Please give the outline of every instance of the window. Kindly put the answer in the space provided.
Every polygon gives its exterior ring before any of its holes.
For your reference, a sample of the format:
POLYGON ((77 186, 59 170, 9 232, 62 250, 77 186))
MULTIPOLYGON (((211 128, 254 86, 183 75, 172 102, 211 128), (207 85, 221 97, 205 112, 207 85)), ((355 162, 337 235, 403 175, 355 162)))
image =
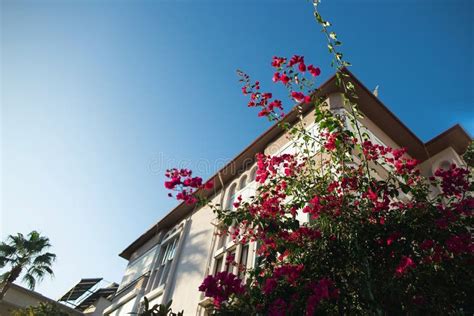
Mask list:
MULTIPOLYGON (((242 246, 241 255, 240 253, 239 267, 247 267, 248 265, 249 246, 249 244, 245 244, 247 245, 242 246)), ((245 280, 245 270, 241 269, 240 268, 238 275, 239 278, 243 280, 245 280)))
POLYGON ((159 260, 159 265, 156 270, 158 270, 156 279, 158 282, 156 286, 160 286, 165 284, 171 265, 172 259, 173 261, 175 255, 178 238, 174 237, 164 245, 162 247, 162 251, 159 260))
POLYGON ((245 281, 246 271, 252 266, 252 262, 249 259, 251 253, 250 249, 253 247, 253 243, 248 243, 244 245, 239 244, 233 245, 227 249, 216 249, 214 257, 212 262, 211 269, 213 276, 222 271, 224 271, 237 275, 241 280, 245 281), (229 256, 233 256, 234 260, 229 260, 229 256), (228 264, 227 262, 231 262, 228 264))
POLYGON ((173 260, 175 256, 179 241, 181 229, 175 228, 165 235, 164 239, 161 245, 159 254, 155 262, 155 266, 152 274, 150 277, 150 282, 147 287, 149 291, 159 287, 164 286, 168 278, 171 268, 173 260))
MULTIPOLYGON (((227 193, 224 205, 225 209, 232 210, 234 209, 233 203, 234 203, 236 196, 235 189, 236 191, 236 185, 235 183, 230 186, 230 187, 227 193)), ((215 249, 219 249, 225 246, 229 240, 228 235, 224 234, 217 237, 217 248, 215 249)), ((219 228, 222 229, 222 227, 219 228)))
MULTIPOLYGON (((210 272, 214 275, 219 272, 224 271, 235 274, 240 278, 244 278, 246 269, 252 266, 252 260, 249 260, 253 243, 243 245, 234 243, 230 237, 226 234, 217 237, 214 247, 214 255, 211 262, 210 268, 210 272), (228 264, 226 263, 228 256, 233 256, 235 260, 232 260, 238 264, 228 264), (240 267, 244 267, 244 269, 239 269, 240 267)), ((256 189, 255 175, 257 167, 253 167, 248 176, 244 175, 239 179, 238 183, 233 183, 227 192, 224 204, 225 208, 228 209, 233 210, 233 203, 238 196, 241 196, 244 201, 255 195, 256 189)), ((217 230, 222 230, 224 227, 218 227, 217 230)))
POLYGON ((142 255, 136 259, 129 263, 126 270, 120 286, 118 290, 119 291, 151 270, 152 265, 158 246, 154 246, 142 255))
POLYGON ((235 197, 235 191, 236 185, 235 183, 230 186, 232 187, 230 187, 226 197, 226 203, 225 208, 227 209, 231 209, 233 208, 233 204, 235 197))
POLYGON ((242 190, 247 184, 247 176, 245 175, 243 176, 242 176, 239 182, 239 190, 242 190))
MULTIPOLYGON (((233 273, 234 265, 230 263, 226 263, 226 271, 229 273, 233 273)), ((227 255, 228 257, 229 255, 233 257, 234 259, 233 261, 237 260, 236 259, 236 249, 232 249, 234 250, 228 252, 227 255)))
POLYGON ((249 182, 250 184, 251 182, 256 180, 256 175, 257 167, 255 167, 250 171, 249 182))
POLYGON ((218 240, 217 245, 217 249, 219 249, 226 245, 227 236, 224 234, 217 236, 218 240))
POLYGON ((213 274, 215 275, 222 270, 223 259, 223 255, 220 255, 219 257, 215 259, 215 265, 214 272, 213 274))

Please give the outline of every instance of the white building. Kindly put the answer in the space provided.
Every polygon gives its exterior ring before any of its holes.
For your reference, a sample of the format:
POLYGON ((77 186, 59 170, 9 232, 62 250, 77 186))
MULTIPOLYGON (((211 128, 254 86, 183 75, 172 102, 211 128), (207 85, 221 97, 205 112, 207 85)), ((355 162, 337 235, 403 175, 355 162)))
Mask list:
MULTIPOLYGON (((245 246, 235 245, 224 237, 215 236, 216 226, 215 216, 207 206, 197 208, 183 203, 175 208, 127 247, 120 255, 129 262, 120 286, 110 306, 104 311, 104 315, 112 316, 121 315, 139 311, 144 295, 151 301, 151 305, 168 301, 173 298, 173 311, 184 310, 186 315, 202 315, 206 313, 205 308, 209 303, 197 289, 206 275, 225 270, 225 258, 227 254, 234 253, 236 261, 251 267, 255 260, 255 245, 251 243, 245 246)), ((462 155, 471 141, 470 137, 460 126, 456 125, 429 141, 424 143, 412 132, 375 96, 355 78, 353 74, 347 71, 356 87, 359 109, 365 116, 360 122, 367 129, 374 141, 396 148, 407 147, 410 156, 422 162, 420 168, 426 176, 432 175, 433 171, 439 167, 453 162, 459 165, 463 164, 462 155)), ((230 207, 235 195, 250 196, 255 192, 255 169, 254 158, 256 153, 275 154, 292 151, 292 146, 287 137, 279 127, 273 126, 251 144, 228 164, 212 177, 216 188, 209 195, 213 202, 230 207)), ((329 107, 335 111, 344 111, 341 90, 336 85, 335 76, 320 86, 320 94, 328 96, 329 107)), ((310 106, 303 105, 307 127, 312 129, 313 116, 310 106)), ((291 123, 296 120, 296 111, 292 111, 284 119, 291 123)))

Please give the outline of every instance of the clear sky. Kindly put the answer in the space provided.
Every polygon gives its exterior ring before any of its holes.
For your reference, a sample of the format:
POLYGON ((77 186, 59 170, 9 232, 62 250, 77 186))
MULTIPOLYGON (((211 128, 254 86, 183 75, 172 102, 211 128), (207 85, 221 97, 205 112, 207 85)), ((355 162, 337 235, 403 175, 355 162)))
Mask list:
MULTIPOLYGON (((332 75, 323 37, 313 20, 310 3, 304 0, 270 1, 205 0, 182 1, 104 1, 94 0, 44 1, 1 0, 1 183, 0 237, 4 239, 9 234, 36 229, 50 238, 59 259, 54 267, 56 277, 52 280, 47 279, 36 289, 56 299, 82 277, 102 277, 111 281, 120 281, 126 262, 117 255, 177 203, 167 198, 163 185, 165 168, 177 165, 194 168, 206 178, 238 153, 267 128, 268 124, 256 117, 256 112, 247 108, 235 75, 235 68, 242 68, 262 81, 264 88, 270 88, 271 70, 269 65, 272 55, 304 54, 307 61, 321 66, 323 80, 332 75)), ((472 136, 474 132, 473 93, 473 38, 474 2, 470 0, 430 1, 418 0, 323 0, 321 12, 331 21, 344 44, 345 55, 354 65, 351 69, 365 85, 371 89, 379 85, 379 95, 383 102, 424 141, 428 140, 459 121, 472 136)))

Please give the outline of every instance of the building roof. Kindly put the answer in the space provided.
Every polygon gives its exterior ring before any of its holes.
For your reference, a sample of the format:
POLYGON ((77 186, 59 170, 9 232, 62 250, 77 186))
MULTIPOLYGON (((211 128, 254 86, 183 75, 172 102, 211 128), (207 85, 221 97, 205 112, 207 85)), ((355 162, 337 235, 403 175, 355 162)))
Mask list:
MULTIPOLYGON (((471 142, 471 138, 465 130, 458 124, 454 126, 425 143, 423 142, 403 123, 369 90, 348 70, 342 70, 348 74, 352 82, 355 86, 355 90, 358 97, 357 103, 361 112, 375 124, 380 127, 389 137, 402 147, 406 147, 410 155, 418 160, 423 161, 450 146, 454 148, 458 154, 463 154, 471 142)), ((231 181, 236 174, 237 166, 244 168, 246 163, 253 160, 256 153, 263 151, 267 144, 279 136, 284 132, 276 123, 256 139, 231 161, 210 178, 214 183, 214 189, 210 191, 198 191, 198 195, 211 196, 219 191, 222 187, 221 178, 224 184, 231 181)), ((119 254, 123 258, 128 260, 133 253, 160 230, 169 227, 193 211, 194 207, 182 202, 173 209, 119 254)), ((343 91, 336 85, 336 76, 334 75, 321 85, 316 93, 317 97, 343 91)), ((296 106, 284 118, 284 122, 293 123, 297 118, 296 106)), ((301 104, 304 114, 308 113, 311 109, 310 104, 301 104)))
MULTIPOLYGON (((7 294, 11 291, 16 291, 21 292, 31 297, 33 297, 37 300, 41 302, 45 302, 49 303, 54 304, 59 307, 63 310, 73 315, 82 315, 82 313, 56 301, 41 294, 32 290, 30 290, 14 283, 13 283, 9 285, 9 289, 7 290, 7 294)), ((3 299, 5 300, 8 298, 6 297, 3 299)))

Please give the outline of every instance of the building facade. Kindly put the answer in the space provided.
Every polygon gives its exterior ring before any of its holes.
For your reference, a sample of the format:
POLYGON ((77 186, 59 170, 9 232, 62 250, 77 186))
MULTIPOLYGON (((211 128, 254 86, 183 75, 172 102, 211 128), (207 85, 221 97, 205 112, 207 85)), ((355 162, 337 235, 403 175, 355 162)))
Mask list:
MULTIPOLYGON (((226 258, 230 253, 235 257, 235 261, 250 268, 255 264, 255 243, 236 245, 228 237, 216 235, 219 223, 209 206, 195 207, 183 203, 179 205, 125 249, 120 256, 129 261, 125 274, 111 305, 104 311, 104 315, 110 316, 127 315, 132 312, 140 311, 145 295, 149 300, 151 305, 165 303, 172 299, 174 312, 184 310, 186 315, 205 315, 210 302, 197 290, 205 276, 227 269, 234 269, 234 274, 238 274, 237 267, 225 266, 226 258)), ((414 134, 393 114, 351 73, 347 71, 356 88, 359 109, 364 115, 360 122, 374 142, 395 148, 406 147, 410 156, 422 162, 419 167, 425 176, 431 176, 437 168, 448 166, 453 163, 463 165, 462 155, 471 141, 470 137, 458 124, 425 143, 414 134)), ((205 192, 214 204, 219 204, 230 209, 236 196, 240 196, 244 199, 254 195, 257 187, 255 180, 256 167, 254 158, 256 153, 262 152, 268 155, 276 155, 293 152, 296 148, 287 135, 277 126, 273 126, 212 177, 215 186, 212 192, 205 192)), ((327 96, 327 103, 330 109, 343 115, 346 110, 341 92, 336 83, 334 76, 320 87, 318 93, 327 96)), ((302 104, 304 116, 303 120, 308 130, 317 132, 311 107, 302 104)), ((290 123, 297 121, 297 114, 294 109, 284 119, 290 123)), ((302 221, 308 220, 305 214, 300 214, 298 218, 302 221)))

